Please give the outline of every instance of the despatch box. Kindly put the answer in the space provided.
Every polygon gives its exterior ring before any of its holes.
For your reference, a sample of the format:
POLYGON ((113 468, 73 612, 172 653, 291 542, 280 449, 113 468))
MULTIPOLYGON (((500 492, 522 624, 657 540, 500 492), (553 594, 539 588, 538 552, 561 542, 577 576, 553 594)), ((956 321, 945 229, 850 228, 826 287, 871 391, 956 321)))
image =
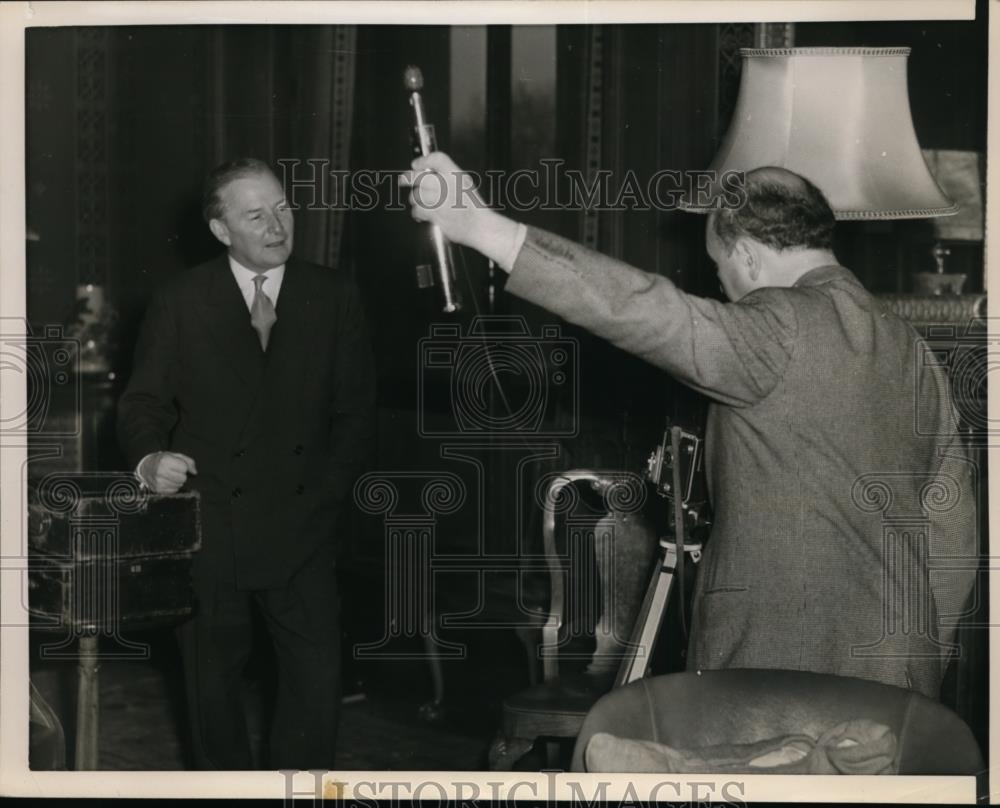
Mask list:
POLYGON ((98 491, 91 480, 87 484, 70 488, 67 495, 55 497, 45 491, 33 491, 29 498, 29 609, 38 628, 51 627, 81 632, 147 628, 179 622, 194 612, 194 596, 191 580, 192 557, 200 548, 200 514, 198 493, 158 496, 135 490, 98 491))

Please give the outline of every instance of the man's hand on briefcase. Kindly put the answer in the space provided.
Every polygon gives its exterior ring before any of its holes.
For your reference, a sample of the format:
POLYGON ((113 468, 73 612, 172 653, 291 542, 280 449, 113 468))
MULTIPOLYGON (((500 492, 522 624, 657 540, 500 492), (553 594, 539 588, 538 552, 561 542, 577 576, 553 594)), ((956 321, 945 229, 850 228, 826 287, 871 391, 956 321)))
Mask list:
POLYGON ((163 451, 147 455, 140 463, 137 469, 137 473, 143 483, 155 493, 167 495, 176 493, 186 482, 189 474, 197 474, 196 462, 188 456, 180 453, 163 451))

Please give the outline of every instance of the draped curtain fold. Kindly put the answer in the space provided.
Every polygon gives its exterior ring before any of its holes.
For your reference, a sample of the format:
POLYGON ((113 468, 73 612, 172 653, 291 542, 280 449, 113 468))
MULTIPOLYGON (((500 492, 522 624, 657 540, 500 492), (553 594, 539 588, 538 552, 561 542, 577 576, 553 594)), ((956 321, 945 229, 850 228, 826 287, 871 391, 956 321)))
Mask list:
MULTIPOLYGON (((355 80, 356 30, 354 26, 325 26, 308 31, 307 37, 313 41, 306 50, 307 56, 299 78, 310 95, 309 107, 314 113, 311 119, 298 116, 293 148, 297 146, 316 158, 329 157, 329 170, 342 172, 349 169, 355 80)), ((329 207, 310 216, 300 216, 301 225, 298 236, 297 251, 300 256, 327 266, 339 266, 342 260, 341 249, 346 211, 343 207, 329 207)), ((328 202, 337 202, 332 196, 328 202)))

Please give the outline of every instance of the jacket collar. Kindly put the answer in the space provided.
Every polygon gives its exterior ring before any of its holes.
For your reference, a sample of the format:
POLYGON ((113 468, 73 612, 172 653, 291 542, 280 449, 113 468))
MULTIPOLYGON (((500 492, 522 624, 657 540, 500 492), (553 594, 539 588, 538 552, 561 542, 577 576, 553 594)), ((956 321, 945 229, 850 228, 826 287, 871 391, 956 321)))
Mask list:
POLYGON ((818 286, 829 282, 836 279, 844 279, 852 281, 855 283, 860 283, 851 271, 844 267, 839 265, 825 265, 811 269, 798 278, 793 285, 795 287, 803 287, 818 286))

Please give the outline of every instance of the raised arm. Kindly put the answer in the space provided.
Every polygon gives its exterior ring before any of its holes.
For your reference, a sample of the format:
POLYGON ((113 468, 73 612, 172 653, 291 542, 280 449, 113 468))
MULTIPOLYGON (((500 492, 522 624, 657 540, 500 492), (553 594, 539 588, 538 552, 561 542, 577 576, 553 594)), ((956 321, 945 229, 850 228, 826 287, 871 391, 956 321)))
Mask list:
POLYGON ((438 224, 449 240, 475 248, 512 274, 505 289, 546 309, 675 375, 679 380, 716 399, 735 406, 748 406, 765 397, 781 378, 793 352, 798 323, 786 289, 761 289, 730 305, 686 294, 663 276, 647 273, 546 231, 524 227, 487 208, 469 188, 463 174, 446 155, 436 153, 413 162, 415 174, 405 179, 416 184, 411 199, 413 218, 438 224), (429 170, 439 176, 421 183, 429 170))

